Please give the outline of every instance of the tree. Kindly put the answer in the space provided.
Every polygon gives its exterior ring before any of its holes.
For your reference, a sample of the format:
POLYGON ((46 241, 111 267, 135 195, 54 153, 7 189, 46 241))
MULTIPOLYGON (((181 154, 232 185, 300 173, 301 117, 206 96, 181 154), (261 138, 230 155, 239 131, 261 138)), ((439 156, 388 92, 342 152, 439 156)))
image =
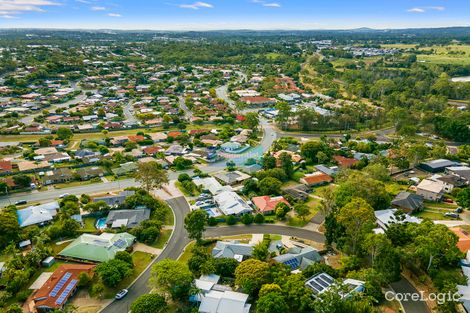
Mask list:
POLYGON ((213 264, 215 268, 215 273, 224 277, 233 278, 235 274, 235 271, 239 264, 239 263, 236 259, 232 258, 216 258, 214 259, 213 260, 213 264))
POLYGON ((254 222, 257 224, 261 224, 264 223, 265 219, 264 215, 260 213, 257 213, 254 218, 254 222))
POLYGON ((466 187, 468 188, 461 189, 458 193, 456 197, 456 200, 459 205, 465 208, 470 208, 470 187, 466 187))
POLYGON ((278 114, 276 118, 276 122, 280 125, 281 129, 286 130, 288 126, 289 119, 292 114, 290 105, 286 102, 279 102, 276 106, 277 111, 278 109, 278 114))
POLYGON ((269 245, 269 241, 264 241, 264 240, 260 242, 253 247, 252 256, 255 259, 262 261, 266 261, 266 260, 269 255, 269 249, 268 251, 269 245))
POLYGON ((59 127, 57 130, 57 138, 60 140, 67 140, 73 137, 73 133, 69 128, 65 127, 59 127))
POLYGON ((284 297, 281 292, 271 292, 262 296, 258 299, 256 309, 256 313, 263 313, 284 312, 288 312, 289 310, 286 302, 284 297))
POLYGON ((235 225, 237 222, 237 218, 233 215, 229 215, 226 219, 227 226, 228 225, 235 225))
POLYGON ((127 263, 132 267, 134 266, 133 261, 131 254, 126 251, 117 251, 115 255, 115 259, 123 261, 127 263))
POLYGON ((267 170, 268 169, 272 169, 276 167, 276 158, 273 156, 268 154, 268 155, 263 156, 262 161, 262 163, 263 169, 267 170))
POLYGON ((25 188, 30 187, 32 179, 30 178, 32 177, 22 174, 17 175, 13 176, 13 180, 16 185, 22 188, 25 188))
POLYGON ((259 122, 259 118, 257 113, 255 112, 250 112, 245 115, 245 120, 244 122, 246 126, 247 127, 255 132, 258 130, 259 122))
POLYGON ((113 259, 106 262, 101 263, 96 267, 96 271, 100 278, 106 286, 110 287, 114 287, 126 277, 131 275, 133 270, 132 271, 132 266, 128 263, 118 259, 113 259))
POLYGON ((263 284, 268 283, 270 275, 269 266, 267 263, 254 259, 248 259, 248 260, 241 262, 235 271, 235 284, 239 286, 246 292, 252 295, 257 293, 263 284))
POLYGON ((201 240, 205 227, 207 220, 208 215, 206 211, 199 209, 190 212, 186 216, 184 221, 185 223, 185 228, 188 233, 188 237, 199 242, 201 240))
POLYGON ((337 217, 338 222, 345 228, 346 240, 349 244, 348 246, 351 254, 357 254, 366 235, 371 232, 374 227, 375 221, 374 209, 362 198, 353 198, 350 203, 341 208, 337 217))
POLYGON ((38 141, 40 147, 49 147, 51 144, 51 140, 47 138, 41 137, 38 141))
POLYGON ((280 189, 282 185, 281 181, 275 178, 271 177, 266 177, 260 181, 258 185, 259 187, 260 193, 264 195, 276 195, 280 193, 280 189))
POLYGON ((193 275, 186 264, 174 260, 166 259, 159 262, 154 265, 151 272, 150 283, 152 287, 160 289, 169 294, 173 300, 178 300, 187 299, 193 282, 193 275))
POLYGON ((300 203, 295 205, 294 206, 294 210, 298 217, 305 221, 305 217, 309 215, 310 213, 310 208, 305 204, 300 203))
POLYGON ((258 296, 261 297, 269 293, 276 292, 277 292, 281 293, 282 291, 281 287, 277 284, 273 283, 271 284, 264 284, 261 288, 259 292, 258 296))
POLYGON ((280 219, 284 219, 284 218, 288 212, 289 212, 290 208, 287 204, 283 202, 279 202, 276 206, 275 209, 275 213, 277 218, 280 219))
POLYGON ((0 211, 0 225, 2 225, 2 230, 0 233, 0 249, 2 249, 12 242, 16 242, 18 239, 21 232, 20 229, 16 212, 16 206, 8 206, 0 211))
POLYGON ((154 161, 150 162, 139 162, 138 165, 137 171, 135 174, 135 179, 141 183, 143 188, 148 192, 153 189, 157 189, 162 187, 163 185, 168 183, 168 175, 166 171, 162 167, 159 163, 154 161))
POLYGON ((323 142, 319 141, 310 141, 305 143, 304 143, 301 148, 301 155, 310 163, 316 163, 318 162, 317 155, 320 151, 324 153, 327 157, 330 153, 329 147, 323 142))
POLYGON ((284 152, 279 156, 280 164, 281 162, 281 167, 284 171, 287 176, 290 177, 292 176, 294 172, 294 168, 291 155, 285 152, 284 152))
POLYGON ((370 177, 375 180, 385 182, 390 181, 391 178, 388 169, 383 165, 379 163, 373 163, 375 164, 370 164, 363 169, 368 175, 370 177))
POLYGON ((253 215, 249 213, 246 213, 242 215, 240 219, 243 224, 248 225, 252 224, 253 223, 253 219, 254 219, 253 215))
POLYGON ((310 265, 302 271, 302 275, 303 275, 305 279, 307 279, 317 274, 322 273, 326 273, 332 277, 335 278, 339 277, 338 276, 338 271, 330 266, 326 264, 317 262, 310 265))
POLYGON ((86 272, 81 272, 78 277, 79 279, 78 286, 81 287, 87 287, 91 281, 91 279, 90 275, 86 272))
POLYGON ((144 294, 138 297, 131 305, 131 311, 134 313, 161 313, 166 312, 168 307, 164 297, 158 294, 151 293, 149 294, 144 294))
POLYGON ((311 290, 305 286, 305 281, 304 277, 300 274, 294 274, 287 277, 281 285, 286 301, 288 304, 291 312, 312 312, 313 301, 312 294, 311 290))

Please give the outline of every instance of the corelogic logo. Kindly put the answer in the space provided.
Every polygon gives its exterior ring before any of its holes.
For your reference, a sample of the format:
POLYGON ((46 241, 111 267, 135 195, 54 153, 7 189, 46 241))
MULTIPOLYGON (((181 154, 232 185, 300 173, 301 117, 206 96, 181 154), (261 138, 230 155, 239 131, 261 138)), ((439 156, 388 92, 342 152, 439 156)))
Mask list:
POLYGON ((444 293, 430 293, 426 296, 422 290, 417 293, 396 293, 392 291, 386 291, 385 296, 386 300, 389 301, 396 300, 401 302, 404 301, 434 301, 439 305, 443 304, 447 302, 460 302, 461 295, 457 292, 453 293, 449 291, 450 292, 444 293))

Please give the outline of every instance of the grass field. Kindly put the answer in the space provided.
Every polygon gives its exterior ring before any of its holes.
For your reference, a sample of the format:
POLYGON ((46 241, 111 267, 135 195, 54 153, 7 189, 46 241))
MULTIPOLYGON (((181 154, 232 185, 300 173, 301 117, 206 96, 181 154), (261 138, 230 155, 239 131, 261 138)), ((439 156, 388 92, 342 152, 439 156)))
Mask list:
POLYGON ((166 229, 162 230, 159 237, 158 238, 151 246, 159 249, 162 249, 166 243, 169 239, 171 235, 172 231, 171 229, 166 229))
MULTIPOLYGON (((417 48, 422 51, 426 51, 435 50, 434 54, 428 55, 418 55, 418 60, 424 63, 439 64, 451 64, 466 65, 470 65, 470 45, 451 45, 441 46, 433 45, 435 46, 417 48), (460 54, 451 54, 453 53, 462 53, 460 54)), ((418 46, 411 44, 386 44, 388 45, 381 45, 386 48, 393 48, 406 49, 415 48, 418 46)))

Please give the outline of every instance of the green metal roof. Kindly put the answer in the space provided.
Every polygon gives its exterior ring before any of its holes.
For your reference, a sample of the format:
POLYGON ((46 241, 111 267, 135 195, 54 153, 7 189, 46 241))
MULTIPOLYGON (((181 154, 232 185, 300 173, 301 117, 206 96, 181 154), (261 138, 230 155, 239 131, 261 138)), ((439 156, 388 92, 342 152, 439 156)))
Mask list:
POLYGON ((123 251, 134 243, 135 237, 127 233, 111 234, 113 233, 103 233, 99 235, 84 234, 76 239, 59 253, 60 256, 99 262, 104 262, 113 259, 117 251, 123 251))

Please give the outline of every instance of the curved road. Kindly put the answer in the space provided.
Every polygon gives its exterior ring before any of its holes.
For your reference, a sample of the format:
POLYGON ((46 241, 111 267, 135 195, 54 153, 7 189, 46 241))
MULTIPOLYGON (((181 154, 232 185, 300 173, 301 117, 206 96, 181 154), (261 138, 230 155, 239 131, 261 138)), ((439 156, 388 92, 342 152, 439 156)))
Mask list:
MULTIPOLYGON (((322 234, 303 229, 279 225, 262 224, 263 225, 215 227, 208 228, 205 233, 205 237, 214 237, 256 233, 267 234, 275 234, 291 236, 324 243, 324 237, 322 234)), ((180 256, 184 249, 190 242, 184 227, 184 217, 190 210, 189 205, 183 196, 167 200, 174 213, 175 219, 174 229, 171 237, 161 254, 151 262, 151 265, 158 261, 165 259, 176 259, 180 256)), ((123 299, 119 301, 113 301, 99 312, 104 313, 125 313, 129 312, 131 303, 139 296, 150 291, 148 284, 151 274, 151 266, 149 266, 137 279, 133 285, 129 289, 128 295, 123 299)))

